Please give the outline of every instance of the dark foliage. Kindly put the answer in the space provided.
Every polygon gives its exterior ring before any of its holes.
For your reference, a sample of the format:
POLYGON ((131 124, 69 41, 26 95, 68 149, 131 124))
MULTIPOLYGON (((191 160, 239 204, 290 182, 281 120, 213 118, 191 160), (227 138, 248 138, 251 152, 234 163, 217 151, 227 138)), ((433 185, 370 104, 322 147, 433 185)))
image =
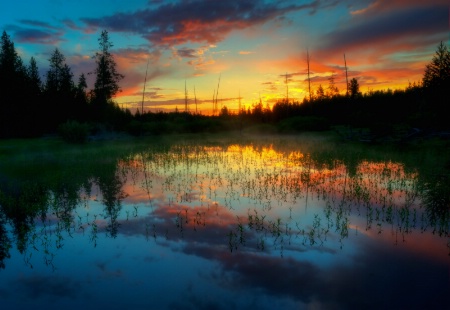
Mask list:
POLYGON ((70 143, 76 143, 81 144, 86 142, 88 138, 89 134, 89 125, 85 124, 82 124, 75 121, 69 121, 60 125, 58 130, 59 134, 63 139, 64 140, 70 143))
POLYGON ((360 93, 358 80, 354 77, 348 84, 349 95, 340 95, 332 76, 327 87, 319 86, 314 96, 301 102, 281 100, 271 108, 257 101, 249 110, 242 109, 237 114, 231 112, 225 105, 216 117, 177 111, 172 113, 150 112, 131 114, 130 110, 121 110, 111 98, 120 91, 119 82, 123 77, 116 69, 116 64, 110 50, 112 46, 107 31, 102 31, 99 40, 99 51, 94 56, 96 67, 93 73, 96 77, 94 89, 88 92, 85 74, 80 75, 75 85, 70 67, 65 62, 65 56, 56 48, 49 59, 50 67, 44 83, 40 80, 36 60, 32 57, 28 66, 24 66, 9 36, 4 31, 1 38, 0 57, 0 137, 29 137, 58 132, 67 140, 73 142, 84 142, 87 137, 85 124, 90 124, 91 133, 95 134, 105 130, 126 131, 134 135, 157 135, 175 133, 191 133, 252 130, 267 132, 293 133, 303 131, 320 131, 339 127, 356 128, 365 134, 358 136, 360 140, 371 141, 391 139, 399 140, 419 132, 433 133, 440 132, 445 134, 450 128, 447 109, 450 84, 450 49, 441 42, 432 60, 426 67, 422 83, 409 85, 405 90, 370 91, 364 94, 360 93))

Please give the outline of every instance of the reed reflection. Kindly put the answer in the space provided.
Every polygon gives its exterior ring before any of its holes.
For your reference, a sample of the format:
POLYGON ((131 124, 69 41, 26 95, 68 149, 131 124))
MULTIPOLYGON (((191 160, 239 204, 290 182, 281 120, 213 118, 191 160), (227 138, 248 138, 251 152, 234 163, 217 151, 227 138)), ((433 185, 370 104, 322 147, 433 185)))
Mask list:
POLYGON ((94 170, 91 162, 82 163, 78 170, 64 166, 57 177, 46 172, 32 185, 24 179, 16 178, 17 182, 0 184, 1 228, 1 259, 3 269, 11 247, 15 244, 27 264, 31 266, 31 252, 36 251, 44 253, 46 263, 50 265, 56 252, 64 246, 64 239, 86 234, 95 247, 100 233, 113 238, 122 233, 133 233, 147 238, 172 240, 179 239, 185 242, 203 242, 214 247, 225 248, 232 253, 245 251, 271 253, 284 257, 289 252, 321 247, 337 250, 342 249, 350 233, 373 231, 372 237, 385 234, 395 243, 405 241, 409 234, 420 232, 439 235, 444 239, 448 237, 449 209, 449 183, 445 175, 433 176, 422 172, 420 167, 407 166, 402 162, 373 160, 368 157, 342 157, 330 155, 327 150, 311 150, 295 143, 287 147, 283 142, 265 143, 223 143, 204 145, 200 143, 184 143, 154 146, 107 161, 94 170), (100 204, 102 208, 94 208, 91 204, 100 204))

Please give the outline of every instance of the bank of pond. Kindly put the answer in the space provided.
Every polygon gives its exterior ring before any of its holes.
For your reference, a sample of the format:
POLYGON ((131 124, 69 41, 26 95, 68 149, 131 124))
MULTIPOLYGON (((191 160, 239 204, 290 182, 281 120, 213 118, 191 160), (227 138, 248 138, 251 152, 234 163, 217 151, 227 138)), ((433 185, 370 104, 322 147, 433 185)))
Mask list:
POLYGON ((441 141, 427 140, 418 145, 398 146, 392 144, 376 146, 345 142, 330 133, 258 136, 238 132, 227 135, 179 135, 135 138, 125 137, 93 141, 80 145, 69 144, 57 138, 0 141, 0 294, 5 308, 48 307, 48 299, 56 307, 93 309, 107 304, 114 309, 147 307, 166 308, 259 308, 306 309, 312 307, 340 309, 357 308, 373 309, 386 308, 442 308, 446 304, 449 287, 448 270, 450 250, 449 226, 450 214, 450 159, 448 146, 441 141))

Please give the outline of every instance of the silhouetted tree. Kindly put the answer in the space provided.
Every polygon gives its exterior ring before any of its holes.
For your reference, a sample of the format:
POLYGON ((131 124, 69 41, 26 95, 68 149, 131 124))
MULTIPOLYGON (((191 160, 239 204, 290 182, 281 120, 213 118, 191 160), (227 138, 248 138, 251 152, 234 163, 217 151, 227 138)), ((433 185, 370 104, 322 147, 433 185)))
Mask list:
POLYGON ((107 30, 103 30, 98 40, 99 42, 100 52, 97 52, 94 57, 97 66, 94 72, 96 77, 94 88, 94 95, 97 103, 104 104, 108 102, 120 89, 118 82, 125 76, 118 73, 116 67, 116 63, 113 56, 110 52, 110 50, 113 46, 109 38, 107 30))
POLYGON ((72 79, 73 75, 69 66, 65 62, 65 58, 63 54, 62 54, 57 47, 49 59, 50 64, 50 68, 47 74, 46 87, 46 91, 52 94, 67 94, 72 92, 74 87, 72 79))
POLYGON ((326 95, 325 97, 325 92, 321 84, 319 84, 319 86, 316 92, 316 96, 317 100, 321 100, 325 99, 326 95))
POLYGON ((425 96, 424 97, 427 103, 428 114, 434 119, 433 122, 432 127, 436 128, 448 128, 449 125, 447 107, 448 109, 448 92, 450 88, 450 52, 448 47, 441 42, 438 47, 435 54, 432 59, 432 60, 426 67, 423 79, 423 87, 425 96))
POLYGON ((329 80, 329 84, 327 90, 327 97, 332 98, 340 93, 336 85, 335 84, 334 75, 331 75, 328 80, 329 80))
POLYGON ((16 131, 20 126, 20 113, 23 111, 26 100, 26 92, 24 88, 26 80, 26 70, 20 57, 16 51, 13 43, 8 34, 4 31, 0 40, 0 95, 1 99, 0 104, 0 136, 12 136, 16 135, 16 131))
POLYGON ((87 83, 85 75, 82 73, 79 78, 78 83, 75 90, 76 94, 75 93, 76 113, 76 119, 81 121, 85 121, 87 120, 88 110, 88 102, 87 87, 87 83))
POLYGON ((350 97, 353 98, 359 97, 361 94, 360 90, 359 89, 359 84, 357 79, 356 78, 352 78, 349 83, 349 89, 350 97))
POLYGON ((50 68, 47 73, 45 88, 46 108, 48 130, 54 130, 60 124, 70 118, 73 118, 75 107, 74 108, 75 90, 73 79, 72 81, 73 75, 69 66, 65 62, 65 57, 56 47, 49 60, 50 64, 50 68))
POLYGON ((11 40, 8 34, 4 31, 2 35, 0 40, 1 44, 0 51, 0 71, 1 75, 0 78, 2 83, 0 85, 2 92, 6 92, 8 86, 13 86, 13 82, 18 82, 17 79, 19 78, 23 78, 25 74, 25 69, 22 61, 20 57, 17 53, 15 49, 14 44, 11 40))
POLYGON ((41 116, 42 100, 42 84, 37 65, 35 58, 31 57, 29 65, 26 68, 26 81, 24 87, 25 97, 21 119, 22 120, 21 125, 22 131, 19 135, 23 136, 37 136, 42 134, 41 126, 42 122, 41 116))
POLYGON ((35 96, 33 95, 38 95, 41 93, 42 83, 40 78, 36 61, 34 57, 31 57, 29 66, 27 68, 28 83, 29 87, 30 95, 35 96))
POLYGON ((224 105, 221 109, 220 113, 219 115, 223 117, 225 117, 229 116, 229 111, 227 107, 227 106, 224 105))
POLYGON ((423 86, 428 87, 435 88, 445 86, 449 86, 450 80, 450 52, 446 45, 441 41, 432 60, 426 67, 423 79, 423 86))
POLYGON ((84 74, 85 73, 82 73, 79 78, 77 86, 77 93, 87 98, 86 94, 87 84, 86 78, 84 74))

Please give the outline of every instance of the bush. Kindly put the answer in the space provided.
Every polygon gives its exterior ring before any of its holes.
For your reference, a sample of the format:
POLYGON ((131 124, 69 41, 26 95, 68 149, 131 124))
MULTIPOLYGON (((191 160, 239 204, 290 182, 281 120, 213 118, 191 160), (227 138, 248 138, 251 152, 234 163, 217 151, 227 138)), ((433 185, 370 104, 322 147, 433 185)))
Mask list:
POLYGON ((127 124, 126 129, 126 131, 130 134, 134 136, 139 136, 143 134, 143 127, 141 122, 136 120, 132 120, 131 122, 127 124))
POLYGON ((272 125, 268 124, 258 124, 251 126, 247 127, 244 131, 247 133, 252 134, 273 134, 277 132, 276 127, 272 125))
POLYGON ((81 144, 86 142, 88 138, 89 134, 89 126, 86 124, 82 124, 75 121, 67 121, 67 122, 60 125, 58 129, 58 132, 62 139, 70 143, 76 143, 81 144))
POLYGON ((292 133, 306 131, 323 131, 329 129, 329 123, 327 119, 322 117, 306 116, 297 116, 286 119, 282 121, 278 124, 278 128, 279 132, 286 133, 292 133))

